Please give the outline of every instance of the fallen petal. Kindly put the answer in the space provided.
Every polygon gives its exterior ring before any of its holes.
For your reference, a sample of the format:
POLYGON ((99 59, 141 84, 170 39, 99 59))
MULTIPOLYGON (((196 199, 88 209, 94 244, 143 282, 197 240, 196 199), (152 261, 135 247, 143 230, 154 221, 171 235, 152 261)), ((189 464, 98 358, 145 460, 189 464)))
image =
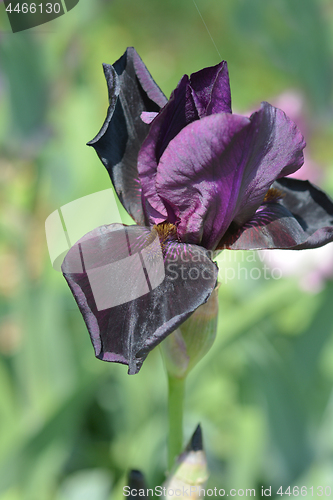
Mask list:
POLYGON ((333 241, 333 200, 329 197, 321 190, 308 181, 303 181, 290 178, 284 178, 276 182, 277 187, 286 195, 282 200, 282 204, 291 211, 303 227, 307 237, 303 243, 293 249, 299 249, 316 248, 333 241))
POLYGON ((268 203, 260 208, 252 219, 240 228, 230 228, 219 244, 218 248, 243 249, 287 248, 296 250, 319 247, 333 241, 333 201, 322 191, 307 181, 303 181, 290 178, 283 178, 273 184, 283 195, 279 203, 268 203))
POLYGON ((137 373, 149 352, 182 323, 202 304, 206 302, 214 289, 217 281, 217 266, 210 259, 206 250, 198 246, 182 244, 177 242, 167 242, 161 246, 157 231, 137 226, 122 226, 118 223, 96 229, 77 242, 70 250, 64 260, 62 270, 87 325, 97 357, 103 360, 123 363, 128 365, 130 374, 137 373))

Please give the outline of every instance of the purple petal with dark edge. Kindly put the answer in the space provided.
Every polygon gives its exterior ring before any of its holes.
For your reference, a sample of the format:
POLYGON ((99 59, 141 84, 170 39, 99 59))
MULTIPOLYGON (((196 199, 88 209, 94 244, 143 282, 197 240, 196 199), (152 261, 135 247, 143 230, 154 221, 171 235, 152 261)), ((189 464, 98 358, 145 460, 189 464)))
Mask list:
POLYGON ((134 48, 128 48, 122 57, 113 65, 103 65, 109 93, 109 106, 106 119, 99 133, 88 145, 93 146, 109 174, 120 200, 127 211, 138 224, 146 224, 141 201, 141 187, 137 170, 137 158, 139 150, 149 130, 149 126, 141 120, 140 116, 143 111, 157 112, 166 104, 167 99, 152 78, 150 74, 134 48))
MULTIPOLYGON (((141 149, 138 167, 144 194, 150 198, 154 197, 153 206, 160 213, 160 217, 153 218, 153 223, 158 223, 165 219, 166 209, 156 194, 154 182, 158 163, 169 142, 183 129, 191 123, 206 115, 221 112, 231 113, 231 99, 227 63, 223 61, 214 67, 209 67, 192 74, 189 79, 188 75, 183 76, 177 87, 172 93, 168 103, 152 123, 148 136, 141 149)), ((143 116, 144 121, 147 122, 148 117, 143 116)))
MULTIPOLYGON (((178 85, 171 95, 170 99, 158 120, 161 124, 158 140, 156 142, 156 160, 158 162, 169 143, 181 130, 194 121, 207 115, 216 113, 225 112, 231 113, 231 98, 228 71, 226 62, 222 61, 221 63, 213 67, 206 68, 190 75, 190 79, 187 75, 183 76, 178 85)), ((158 122, 155 126, 159 128, 158 122)), ((151 133, 155 135, 153 130, 151 133)))
POLYGON ((287 117, 283 111, 272 106, 266 102, 263 102, 259 111, 252 114, 250 118, 251 122, 249 129, 241 139, 238 147, 244 148, 246 155, 246 162, 240 188, 240 195, 238 211, 235 222, 240 226, 253 215, 262 202, 267 191, 275 179, 283 177, 295 172, 304 164, 303 150, 306 144, 302 135, 294 122, 287 117))
POLYGON ((177 87, 173 92, 161 118, 162 125, 160 131, 159 138, 156 144, 156 160, 159 160, 170 141, 185 127, 189 124, 198 119, 211 114, 223 112, 231 113, 231 98, 228 71, 226 62, 222 61, 221 63, 215 66, 206 68, 190 75, 190 79, 187 75, 183 76, 177 87))
MULTIPOLYGON (((226 63, 222 61, 219 65, 204 69, 190 76, 184 75, 177 87, 173 92, 167 104, 153 121, 147 138, 142 146, 138 159, 138 170, 145 200, 144 212, 152 224, 157 224, 167 219, 174 221, 176 217, 169 207, 165 205, 156 192, 155 180, 158 162, 168 145, 185 127, 207 114, 226 111, 231 112, 231 102, 228 72, 226 63)), ((143 116, 144 121, 149 117, 143 116)))
POLYGON ((238 186, 242 172, 242 163, 243 151, 238 147, 234 146, 241 131, 247 128, 250 122, 248 118, 237 115, 222 113, 206 117, 187 126, 169 145, 161 159, 156 177, 156 187, 158 194, 163 201, 170 206, 179 220, 178 233, 182 240, 190 243, 199 244, 209 249, 213 249, 229 226, 234 216, 239 190, 238 186))
MULTIPOLYGON (((237 115, 222 113, 206 117, 187 126, 170 143, 161 158, 154 181, 157 194, 164 204, 171 207, 180 220, 178 231, 181 238, 191 243, 202 244, 205 248, 214 249, 233 220, 239 226, 251 218, 262 202, 269 187, 277 177, 297 170, 303 162, 302 150, 305 144, 302 137, 295 124, 289 120, 283 112, 263 102, 261 110, 253 114, 250 119, 237 115)), ((154 207, 155 199, 144 193, 154 207)))
MULTIPOLYGON (((184 75, 178 84, 177 88, 173 91, 167 104, 164 108, 162 113, 155 120, 154 126, 160 130, 158 139, 155 144, 156 161, 158 162, 169 142, 185 127, 194 121, 199 119, 199 117, 193 98, 188 76, 184 75)), ((150 132, 155 135, 155 131, 150 132)))
MULTIPOLYGON (((141 148, 138 158, 138 170, 144 198, 144 209, 146 217, 152 224, 157 224, 164 221, 168 218, 168 213, 164 204, 156 193, 155 180, 158 162, 169 141, 175 137, 187 124, 199 118, 191 94, 187 75, 185 75, 171 95, 170 99, 167 104, 161 111, 151 124, 149 133, 141 148)), ((173 218, 171 213, 169 220, 173 218)))
POLYGON ((194 245, 188 245, 175 242, 165 242, 162 252, 156 231, 137 226, 122 226, 118 223, 107 226, 102 226, 89 233, 72 247, 64 260, 62 270, 87 325, 97 357, 103 360, 123 363, 128 365, 130 374, 137 373, 149 352, 184 321, 202 304, 206 302, 215 287, 217 279, 217 266, 210 259, 205 249, 194 245))
POLYGON ((278 203, 268 203, 261 206, 251 220, 244 224, 241 228, 231 225, 216 249, 224 249, 222 248, 237 250, 245 249, 249 250, 273 248, 291 248, 303 242, 304 240, 304 230, 290 211, 278 203))
POLYGON ((224 112, 231 113, 231 97, 228 70, 226 61, 223 61, 215 66, 205 68, 195 73, 190 76, 190 87, 191 85, 193 99, 200 118, 213 114, 224 112))
POLYGON ((333 201, 322 191, 309 182, 290 178, 283 178, 272 185, 283 193, 284 197, 277 203, 269 203, 262 205, 253 218, 241 228, 234 227, 229 229, 218 246, 218 248, 227 248, 236 250, 265 249, 271 248, 282 249, 288 248, 298 250, 319 247, 333 241, 333 201))
POLYGON ((306 240, 300 245, 294 248, 299 250, 303 249, 319 247, 333 241, 333 200, 323 191, 308 181, 304 181, 291 178, 282 178, 273 185, 282 191, 285 195, 281 202, 292 213, 302 226, 307 236, 306 240))

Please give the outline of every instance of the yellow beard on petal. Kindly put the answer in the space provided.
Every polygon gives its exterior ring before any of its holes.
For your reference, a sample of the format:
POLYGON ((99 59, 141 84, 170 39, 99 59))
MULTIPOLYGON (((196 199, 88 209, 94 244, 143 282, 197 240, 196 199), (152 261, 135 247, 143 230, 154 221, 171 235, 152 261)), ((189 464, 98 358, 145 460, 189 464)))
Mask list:
POLYGON ((274 188, 270 188, 267 192, 263 201, 264 203, 269 202, 274 202, 279 200, 283 198, 285 195, 283 192, 278 189, 274 188))
POLYGON ((163 246, 166 241, 174 240, 172 241, 178 241, 177 229, 175 225, 171 223, 166 221, 152 227, 157 231, 160 241, 161 245, 163 246))

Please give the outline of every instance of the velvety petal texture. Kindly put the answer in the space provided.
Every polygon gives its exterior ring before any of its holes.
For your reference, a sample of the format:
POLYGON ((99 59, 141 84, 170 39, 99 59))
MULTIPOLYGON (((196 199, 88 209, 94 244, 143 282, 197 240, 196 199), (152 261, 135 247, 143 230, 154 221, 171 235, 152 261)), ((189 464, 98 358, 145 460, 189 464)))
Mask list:
POLYGON ((152 78, 150 74, 134 48, 128 48, 122 57, 112 66, 107 64, 103 65, 109 93, 109 106, 106 119, 99 133, 88 145, 93 146, 107 169, 120 200, 127 211, 138 224, 145 225, 145 220, 142 207, 141 196, 141 187, 137 170, 137 158, 139 150, 149 130, 149 126, 141 120, 140 114, 144 111, 157 112, 166 104, 167 99, 152 78))
POLYGON ((182 324, 199 306, 207 301, 217 284, 217 265, 210 260, 211 250, 227 248, 237 249, 287 248, 296 250, 321 246, 333 240, 333 201, 323 192, 308 182, 285 177, 299 169, 303 163, 304 138, 295 124, 280 110, 265 102, 250 118, 231 113, 231 99, 228 70, 225 61, 182 78, 168 101, 133 48, 129 48, 114 65, 103 65, 109 92, 109 106, 106 119, 99 133, 89 144, 94 147, 107 170, 121 202, 139 226, 108 225, 100 227, 89 233, 70 249, 63 263, 62 270, 87 325, 96 355, 99 359, 127 364, 131 373, 137 373, 149 351, 182 324))
POLYGON ((231 97, 228 70, 226 61, 222 61, 221 63, 213 67, 205 68, 191 75, 190 80, 190 85, 192 97, 199 116, 201 118, 208 115, 222 112, 231 113, 231 97))
POLYGON ((303 149, 306 145, 304 138, 295 123, 287 117, 285 113, 264 101, 259 111, 252 114, 250 118, 251 124, 238 145, 246 151, 246 158, 242 178, 235 222, 240 225, 247 221, 252 216, 263 200, 267 191, 274 180, 291 174, 298 170, 304 163, 303 149))
POLYGON ((154 132, 154 127, 159 128, 159 122, 161 122, 161 126, 155 152, 157 162, 158 161, 171 140, 185 127, 189 124, 198 119, 211 114, 224 112, 231 113, 231 97, 228 71, 226 62, 222 61, 221 63, 213 67, 206 68, 190 75, 190 77, 184 74, 177 87, 173 92, 161 116, 157 121, 152 128, 152 135, 154 132))
MULTIPOLYGON (((159 223, 167 219, 173 222, 174 214, 170 212, 156 192, 155 180, 160 159, 169 144, 184 128, 215 110, 214 112, 225 113, 231 113, 231 99, 227 63, 223 61, 216 66, 204 69, 191 75, 190 78, 186 75, 181 79, 177 87, 173 92, 167 104, 152 122, 148 136, 141 149, 138 159, 138 167, 140 180, 143 190, 143 196, 145 201, 144 208, 146 216, 152 223, 159 223)), ((144 114, 143 119, 147 122, 148 117, 144 114)))
POLYGON ((319 247, 333 241, 333 201, 322 191, 307 181, 303 181, 291 178, 283 178, 273 184, 273 187, 281 192, 281 199, 276 202, 266 202, 257 211, 253 218, 241 227, 231 227, 218 246, 219 248, 240 249, 292 249, 296 250, 319 247))
MULTIPOLYGON (((303 163, 303 149, 305 145, 303 137, 293 122, 287 118, 285 114, 267 103, 263 103, 260 111, 253 114, 249 119, 243 116, 226 113, 214 114, 196 121, 184 128, 169 144, 162 156, 157 167, 155 176, 151 178, 150 190, 146 191, 143 184, 143 194, 153 208, 162 213, 161 206, 169 207, 169 212, 178 222, 178 234, 182 241, 198 244, 214 250, 233 220, 239 227, 252 217, 262 202, 270 186, 274 180, 297 170, 303 163)), ((149 136, 141 150, 139 160, 149 140, 149 136)), ((141 177, 141 169, 139 165, 139 172, 141 177)))
POLYGON ((157 231, 137 226, 122 226, 118 224, 103 226, 89 233, 71 248, 63 263, 62 270, 87 325, 95 351, 95 355, 102 360, 128 364, 130 374, 137 373, 148 353, 152 349, 183 322, 202 304, 206 302, 216 286, 218 268, 210 259, 205 249, 194 245, 187 245, 172 241, 166 241, 161 244, 157 231))
POLYGON ((193 123, 184 129, 169 145, 160 161, 157 172, 155 186, 159 197, 172 208, 176 218, 179 222, 178 233, 181 239, 190 243, 201 244, 207 248, 214 249, 214 243, 219 241, 231 222, 237 200, 237 186, 233 187, 240 177, 237 171, 237 157, 229 146, 242 130, 248 126, 249 119, 241 116, 222 113, 209 116, 193 123))

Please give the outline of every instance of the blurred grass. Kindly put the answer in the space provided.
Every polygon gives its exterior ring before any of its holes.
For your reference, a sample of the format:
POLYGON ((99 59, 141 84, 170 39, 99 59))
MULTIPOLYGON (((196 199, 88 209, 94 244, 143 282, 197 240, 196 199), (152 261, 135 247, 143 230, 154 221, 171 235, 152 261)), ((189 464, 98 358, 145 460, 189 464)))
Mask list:
MULTIPOLYGON (((128 377, 124 366, 103 363, 95 359, 84 323, 62 276, 51 269, 43 230, 46 217, 61 205, 110 186, 108 175, 93 152, 84 145, 98 132, 107 111, 107 93, 101 66, 102 62, 113 63, 129 45, 134 45, 163 90, 168 96, 182 75, 219 62, 218 54, 192 1, 171 0, 167 2, 122 0, 89 2, 82 0, 69 14, 44 26, 12 35, 1 3, 0 8, 0 234, 0 500, 104 500, 121 497, 127 469, 142 468, 151 486, 162 483, 166 465, 166 381, 158 349, 151 353, 138 376, 128 377)), ((296 280, 242 280, 221 285, 219 331, 217 343, 188 379, 185 423, 187 439, 198 422, 202 422, 211 473, 210 487, 247 488, 263 486, 332 484, 333 457, 332 412, 333 348, 332 281, 319 294, 302 293, 296 280)), ((333 194, 332 99, 333 8, 330 1, 195 0, 222 57, 228 60, 234 109, 245 112, 291 88, 305 96, 309 151, 322 172, 321 184, 333 194)))

